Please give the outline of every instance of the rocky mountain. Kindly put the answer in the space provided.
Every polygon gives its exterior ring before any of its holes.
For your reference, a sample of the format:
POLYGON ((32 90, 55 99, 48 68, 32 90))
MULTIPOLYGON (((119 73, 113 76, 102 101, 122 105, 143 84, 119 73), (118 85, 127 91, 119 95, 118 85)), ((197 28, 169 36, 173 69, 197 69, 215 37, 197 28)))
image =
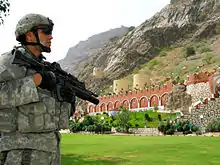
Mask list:
MULTIPOLYGON (((135 28, 130 30, 127 34, 120 38, 108 42, 94 51, 86 49, 86 57, 90 56, 87 61, 84 61, 82 66, 78 73, 77 77, 81 80, 86 81, 89 87, 98 92, 101 86, 111 85, 114 79, 118 79, 123 77, 129 75, 134 68, 138 68, 142 64, 146 63, 157 56, 161 49, 176 44, 180 44, 185 41, 189 43, 196 40, 210 37, 217 34, 216 28, 220 23, 220 0, 171 0, 169 4, 151 18, 135 28), (96 78, 91 75, 92 71, 95 66, 103 67, 105 75, 104 78, 96 78)), ((71 58, 69 53, 65 59, 71 58)), ((80 51, 75 58, 80 56, 80 51)), ((77 48, 76 45, 72 50, 77 48)))
POLYGON ((73 47, 69 48, 69 49, 65 58, 59 61, 63 69, 75 75, 81 66, 83 66, 85 61, 86 61, 92 56, 96 54, 105 44, 109 42, 109 40, 119 37, 123 35, 128 32, 129 28, 127 27, 121 26, 121 27, 109 30, 110 31, 103 32, 99 34, 94 35, 90 37, 86 40, 85 41, 81 41, 76 45, 73 47))

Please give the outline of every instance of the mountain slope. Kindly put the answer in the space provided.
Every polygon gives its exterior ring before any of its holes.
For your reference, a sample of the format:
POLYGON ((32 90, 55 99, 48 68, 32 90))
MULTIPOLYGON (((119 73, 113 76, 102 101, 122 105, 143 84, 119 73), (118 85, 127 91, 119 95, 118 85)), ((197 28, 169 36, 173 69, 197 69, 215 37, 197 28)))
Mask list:
POLYGON ((73 47, 69 48, 69 49, 65 58, 59 61, 59 62, 64 69, 69 72, 73 74, 77 74, 77 72, 82 65, 84 65, 84 62, 88 60, 91 56, 101 49, 105 44, 109 42, 109 40, 115 37, 118 37, 126 33, 129 29, 130 28, 122 26, 119 28, 111 29, 111 30, 94 35, 90 37, 85 41, 82 41, 73 47))
MULTIPOLYGON (((148 75, 151 79, 156 78, 164 82, 168 79, 186 74, 191 72, 198 71, 197 66, 192 69, 191 66, 195 65, 205 61, 206 53, 211 52, 215 54, 217 53, 219 39, 215 37, 220 33, 220 1, 214 0, 171 0, 171 3, 164 7, 161 11, 157 13, 151 18, 132 30, 132 29, 125 35, 117 39, 105 43, 104 46, 94 51, 90 51, 90 58, 83 62, 81 68, 77 71, 78 73, 77 78, 86 82, 88 87, 93 89, 95 92, 99 93, 101 89, 108 88, 113 82, 113 80, 122 78, 129 77, 132 73, 142 71, 148 75), (199 56, 199 60, 198 61, 182 58, 182 50, 190 46, 196 46, 196 53, 194 57, 199 56), (97 78, 92 76, 92 71, 95 66, 103 67, 105 75, 104 78, 97 78), (206 44, 210 46, 206 51, 201 51, 200 47, 202 43, 201 40, 207 40, 206 44), (156 65, 150 68, 149 65, 153 63, 152 60, 156 61, 157 59, 156 65), (172 71, 181 70, 175 74, 177 75, 172 75, 172 71), (188 70, 182 71, 184 67, 189 68, 188 70), (165 55, 163 54, 166 48, 165 55)), ((217 56, 215 60, 219 60, 217 56)), ((205 49, 204 45, 201 46, 205 49)))

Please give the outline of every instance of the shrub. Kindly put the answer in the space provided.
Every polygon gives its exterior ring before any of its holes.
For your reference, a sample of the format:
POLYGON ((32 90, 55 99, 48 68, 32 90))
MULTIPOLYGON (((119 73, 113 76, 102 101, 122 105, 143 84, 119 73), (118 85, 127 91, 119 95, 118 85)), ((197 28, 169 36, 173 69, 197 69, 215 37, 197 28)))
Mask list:
POLYGON ((182 51, 182 55, 187 61, 187 57, 192 56, 196 54, 196 52, 194 48, 195 47, 188 46, 190 47, 183 48, 182 51))
POLYGON ((191 56, 196 54, 196 52, 194 48, 195 47, 187 47, 186 49, 186 53, 187 57, 191 56))
POLYGON ((158 106, 154 106, 154 110, 157 111, 159 110, 159 107, 158 106))
POLYGON ((116 127, 116 131, 118 132, 122 132, 122 129, 120 127, 116 127))
POLYGON ((161 132, 165 132, 165 126, 162 122, 158 127, 158 130, 161 132))
POLYGON ((164 133, 165 134, 170 135, 174 134, 175 130, 177 130, 179 132, 183 132, 183 134, 191 134, 193 132, 197 132, 199 131, 198 127, 197 127, 194 125, 192 125, 192 129, 190 131, 190 123, 189 121, 179 122, 178 124, 170 123, 168 120, 165 125, 162 121, 161 123, 158 127, 158 130, 164 133))
POLYGON ((197 126, 193 125, 191 130, 193 131, 191 132, 198 132, 199 130, 199 128, 197 126))
POLYGON ((158 120, 161 121, 162 120, 161 115, 162 114, 158 114, 158 120))
POLYGON ((152 120, 152 119, 147 112, 146 114, 145 112, 145 120, 148 120, 146 121, 151 122, 152 120))
POLYGON ((202 47, 200 51, 200 53, 211 52, 212 50, 210 48, 206 47, 202 47))
POLYGON ((69 124, 69 128, 71 132, 75 132, 82 131, 83 125, 82 123, 76 123, 71 121, 69 124))
POLYGON ((216 26, 215 30, 218 35, 220 32, 220 25, 216 25, 216 26))
POLYGON ((90 132, 94 132, 95 130, 95 125, 89 125, 88 128, 89 133, 90 132))
POLYGON ((159 131, 164 133, 165 134, 170 135, 174 134, 175 130, 173 124, 168 121, 167 121, 165 125, 163 122, 158 126, 158 129, 159 131))
POLYGON ((208 13, 204 12, 201 12, 199 15, 199 21, 203 21, 208 17, 208 13))
POLYGON ((173 128, 168 128, 170 129, 166 130, 165 134, 169 135, 173 135, 175 131, 173 128))
POLYGON ((220 121, 214 121, 210 123, 209 123, 207 127, 206 128, 206 132, 220 132, 220 121))
POLYGON ((161 57, 167 56, 167 52, 163 51, 162 50, 159 54, 160 58, 161 57))
POLYGON ((211 64, 212 62, 213 57, 212 54, 207 54, 206 56, 205 54, 205 58, 204 56, 202 60, 204 64, 211 64))
POLYGON ((101 124, 97 124, 96 126, 95 124, 95 131, 94 129, 95 133, 101 133, 103 129, 102 125, 101 124))
POLYGON ((149 60, 148 64, 147 64, 149 69, 152 70, 154 67, 155 66, 159 64, 161 62, 158 60, 154 59, 150 61, 149 60))
POLYGON ((104 125, 103 127, 103 131, 111 131, 111 127, 107 125, 104 125))

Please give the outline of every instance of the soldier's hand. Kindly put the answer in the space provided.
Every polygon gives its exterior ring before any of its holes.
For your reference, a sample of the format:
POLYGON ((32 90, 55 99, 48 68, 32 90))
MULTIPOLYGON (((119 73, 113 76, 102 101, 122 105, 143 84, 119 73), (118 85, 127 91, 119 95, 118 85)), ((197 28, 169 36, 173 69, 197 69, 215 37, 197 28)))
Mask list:
POLYGON ((50 71, 44 71, 36 73, 35 73, 34 77, 35 77, 34 83, 35 81, 36 86, 38 86, 43 89, 47 89, 51 91, 55 89, 56 85, 56 77, 54 73, 50 71))
POLYGON ((33 76, 33 80, 35 84, 35 86, 39 86, 41 84, 42 78, 41 74, 39 73, 35 73, 33 76))

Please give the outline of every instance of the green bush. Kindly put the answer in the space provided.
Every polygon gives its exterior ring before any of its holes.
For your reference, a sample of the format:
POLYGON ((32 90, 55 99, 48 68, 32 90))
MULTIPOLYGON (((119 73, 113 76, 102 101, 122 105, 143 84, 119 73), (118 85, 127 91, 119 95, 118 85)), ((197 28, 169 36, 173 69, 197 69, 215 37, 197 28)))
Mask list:
POLYGON ((209 123, 207 127, 206 128, 206 132, 220 132, 220 121, 214 121, 210 123, 209 123))
POLYGON ((116 127, 116 131, 118 132, 122 132, 122 129, 120 127, 116 127))
POLYGON ((111 131, 111 126, 105 125, 104 124, 103 131, 111 131))
POLYGON ((208 17, 208 13, 204 12, 201 12, 199 15, 199 21, 203 21, 208 17))
POLYGON ((186 53, 187 57, 191 56, 196 54, 196 52, 194 48, 195 47, 187 47, 186 49, 186 53))
POLYGON ((145 120, 147 120, 149 122, 153 121, 152 120, 151 116, 150 118, 148 114, 149 113, 145 113, 145 120))
POLYGON ((94 132, 95 130, 95 125, 89 125, 88 128, 89 133, 90 132, 94 132))
POLYGON ((171 124, 168 120, 164 125, 164 122, 161 122, 157 129, 165 134, 170 135, 174 134, 175 131, 182 132, 184 133, 182 134, 192 134, 190 133, 195 132, 199 131, 198 127, 197 127, 194 125, 190 124, 190 122, 188 121, 180 122, 177 124, 172 122, 171 124), (190 126, 192 126, 191 130, 190 127, 190 126))
POLYGON ((199 128, 197 126, 193 125, 191 130, 193 131, 191 132, 198 132, 199 130, 199 128))
POLYGON ((162 120, 161 115, 162 114, 158 114, 158 120, 161 121, 162 120))
POLYGON ((220 34, 220 25, 216 25, 216 26, 215 30, 217 34, 220 34))
POLYGON ((173 124, 168 121, 167 121, 165 125, 163 121, 158 127, 158 129, 159 131, 164 133, 165 134, 172 135, 174 132, 175 131, 174 128, 173 124))
POLYGON ((78 123, 71 121, 69 123, 69 128, 71 132, 78 132, 83 130, 83 124, 82 123, 78 123))
POLYGON ((96 126, 95 124, 95 131, 94 129, 95 133, 101 133, 103 129, 102 125, 101 124, 97 124, 96 126))
POLYGON ((154 66, 158 65, 160 62, 159 60, 154 59, 150 61, 149 61, 147 65, 150 70, 154 69, 154 66))
POLYGON ((210 48, 206 47, 202 47, 200 50, 200 53, 211 52, 212 50, 210 48))
POLYGON ((182 49, 182 53, 181 53, 184 58, 187 59, 187 57, 188 57, 192 56, 196 54, 196 52, 194 48, 194 47, 189 46, 187 47, 182 49))
POLYGON ((165 125, 166 124, 162 123, 158 126, 158 130, 161 132, 165 132, 165 125))
POLYGON ((166 130, 165 134, 168 135, 173 135, 175 131, 173 128, 168 128, 170 129, 166 130))
POLYGON ((206 54, 203 58, 202 60, 204 64, 211 64, 212 63, 213 55, 211 54, 206 54))
POLYGON ((82 124, 86 126, 93 125, 94 125, 95 121, 95 119, 88 115, 86 116, 85 117, 82 123, 82 124))
POLYGON ((161 57, 167 56, 167 52, 163 51, 162 50, 159 54, 160 58, 161 57))

